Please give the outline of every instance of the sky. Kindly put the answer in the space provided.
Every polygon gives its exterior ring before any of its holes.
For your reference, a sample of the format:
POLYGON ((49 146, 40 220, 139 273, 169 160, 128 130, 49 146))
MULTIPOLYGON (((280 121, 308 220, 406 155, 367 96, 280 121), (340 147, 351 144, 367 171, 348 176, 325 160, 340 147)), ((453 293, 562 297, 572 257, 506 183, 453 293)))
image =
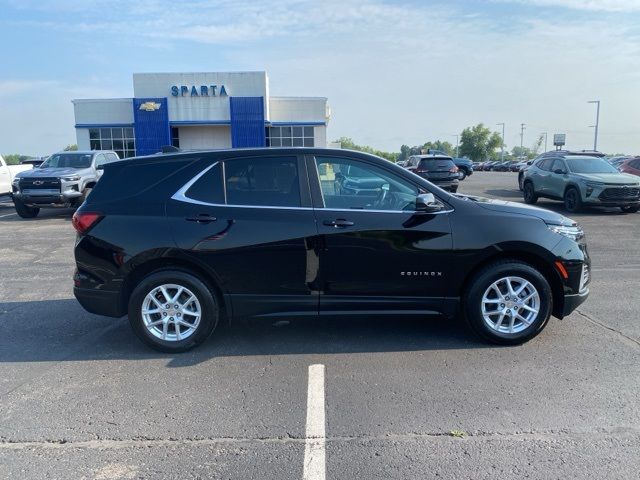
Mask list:
POLYGON ((45 155, 75 142, 72 98, 133 97, 133 72, 268 71, 271 95, 328 97, 332 113, 328 129, 329 141, 345 135, 357 143, 397 152, 402 144, 415 145, 437 139, 453 142, 464 128, 480 122, 501 133, 500 121, 506 124, 505 142, 508 149, 520 144, 520 123, 526 123, 523 144, 531 147, 540 134, 566 133, 568 148, 592 148, 596 108, 588 100, 601 100, 599 151, 640 154, 640 0, 450 0, 446 1, 388 0, 209 0, 166 1, 162 0, 0 0, 0 152, 45 155))

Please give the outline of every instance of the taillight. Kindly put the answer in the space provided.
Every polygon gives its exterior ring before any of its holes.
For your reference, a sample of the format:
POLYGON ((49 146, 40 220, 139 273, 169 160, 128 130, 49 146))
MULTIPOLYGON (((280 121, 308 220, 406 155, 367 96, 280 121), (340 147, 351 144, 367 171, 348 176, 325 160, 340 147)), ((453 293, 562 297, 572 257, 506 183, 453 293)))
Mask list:
POLYGON ((84 212, 78 211, 73 214, 72 221, 73 226, 79 234, 86 234, 99 220, 103 218, 103 214, 96 212, 84 212))
POLYGON ((457 166, 453 166, 449 171, 450 173, 454 173, 458 172, 458 168, 457 166))

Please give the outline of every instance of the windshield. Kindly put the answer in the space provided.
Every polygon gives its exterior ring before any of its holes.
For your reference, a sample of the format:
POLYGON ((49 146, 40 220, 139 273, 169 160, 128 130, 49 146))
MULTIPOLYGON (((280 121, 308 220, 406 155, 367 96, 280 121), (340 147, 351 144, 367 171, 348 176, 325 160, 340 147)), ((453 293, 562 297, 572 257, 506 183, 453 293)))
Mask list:
POLYGON ((51 156, 51 157, 41 164, 40 168, 70 168, 81 169, 91 167, 92 154, 63 153, 65 154, 56 154, 51 156))
POLYGON ((569 170, 574 173, 594 174, 603 173, 619 173, 618 170, 606 161, 600 158, 590 157, 568 157, 566 160, 569 170))

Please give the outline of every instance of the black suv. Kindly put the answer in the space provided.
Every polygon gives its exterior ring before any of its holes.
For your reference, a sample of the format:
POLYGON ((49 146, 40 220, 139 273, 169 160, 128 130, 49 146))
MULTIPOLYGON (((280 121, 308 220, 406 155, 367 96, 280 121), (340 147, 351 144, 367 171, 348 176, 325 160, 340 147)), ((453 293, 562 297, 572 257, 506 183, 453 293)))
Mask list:
POLYGON ((274 148, 182 153, 137 158, 106 165, 103 177, 74 216, 73 223, 78 232, 74 294, 87 311, 119 318, 127 313, 135 333, 148 344, 163 351, 183 351, 207 339, 221 319, 286 316, 311 317, 330 315, 437 315, 450 319, 462 312, 469 326, 485 340, 502 344, 519 344, 539 334, 553 314, 560 319, 575 309, 588 296, 589 260, 581 229, 573 221, 557 213, 525 205, 450 194, 417 175, 378 157, 351 151, 323 149, 278 149, 274 148), (367 187, 355 192, 335 187, 341 174, 366 180, 367 187))
POLYGON ((440 187, 453 193, 457 192, 459 181, 459 177, 458 168, 455 164, 453 158, 445 155, 428 154, 430 155, 415 155, 410 157, 405 168, 440 187))

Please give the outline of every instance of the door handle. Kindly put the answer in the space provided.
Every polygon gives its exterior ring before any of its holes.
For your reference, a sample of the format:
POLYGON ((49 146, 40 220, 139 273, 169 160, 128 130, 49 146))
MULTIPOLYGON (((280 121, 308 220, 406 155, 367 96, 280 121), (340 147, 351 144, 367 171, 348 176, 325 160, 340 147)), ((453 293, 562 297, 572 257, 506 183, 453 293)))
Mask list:
POLYGON ((335 228, 344 228, 354 226, 355 224, 354 222, 343 219, 338 219, 334 220, 325 220, 323 221, 323 225, 327 226, 331 226, 335 228))
POLYGON ((188 221, 207 224, 208 223, 214 222, 218 219, 208 214, 198 214, 192 216, 186 217, 187 222, 188 221))

